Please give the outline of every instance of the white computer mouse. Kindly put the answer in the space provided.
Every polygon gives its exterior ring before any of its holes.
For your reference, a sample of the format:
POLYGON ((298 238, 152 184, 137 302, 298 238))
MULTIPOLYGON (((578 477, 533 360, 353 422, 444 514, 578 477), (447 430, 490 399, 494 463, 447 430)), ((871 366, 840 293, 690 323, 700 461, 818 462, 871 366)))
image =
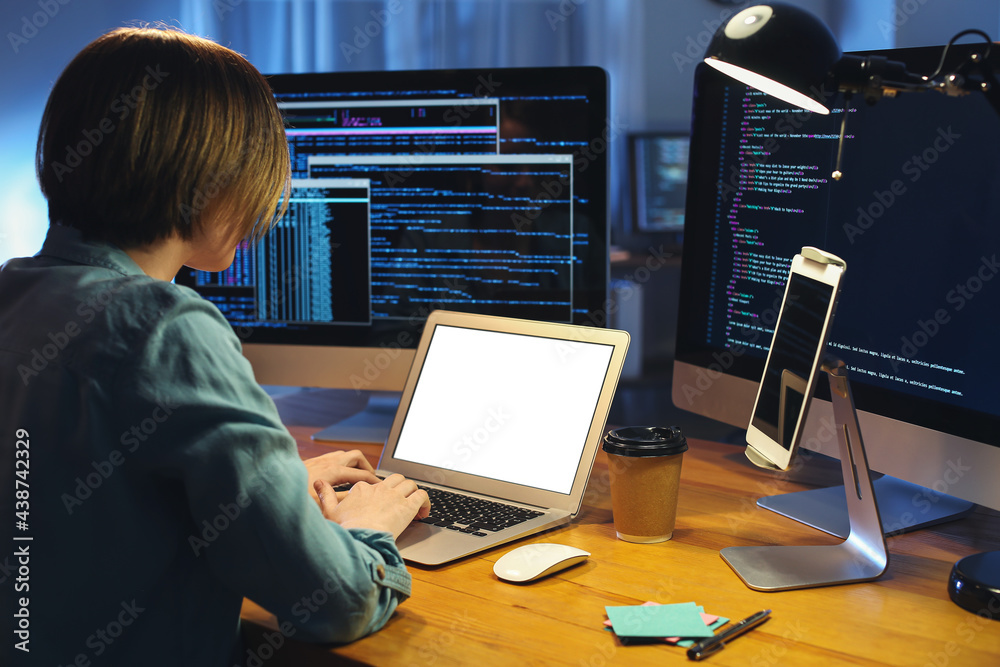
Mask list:
POLYGON ((532 581, 583 562, 589 557, 590 553, 574 547, 552 543, 533 543, 518 547, 506 553, 497 560, 493 569, 497 577, 508 582, 523 583, 532 581))

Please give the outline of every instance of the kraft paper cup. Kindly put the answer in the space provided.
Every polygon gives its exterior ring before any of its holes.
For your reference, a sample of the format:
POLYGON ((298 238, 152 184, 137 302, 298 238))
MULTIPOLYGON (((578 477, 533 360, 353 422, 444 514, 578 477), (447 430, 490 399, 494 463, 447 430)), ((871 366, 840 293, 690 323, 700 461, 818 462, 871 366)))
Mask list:
POLYGON ((614 525, 619 539, 637 543, 656 543, 671 539, 675 524, 682 457, 688 446, 685 438, 677 427, 625 427, 610 431, 605 437, 602 447, 608 456, 614 525))

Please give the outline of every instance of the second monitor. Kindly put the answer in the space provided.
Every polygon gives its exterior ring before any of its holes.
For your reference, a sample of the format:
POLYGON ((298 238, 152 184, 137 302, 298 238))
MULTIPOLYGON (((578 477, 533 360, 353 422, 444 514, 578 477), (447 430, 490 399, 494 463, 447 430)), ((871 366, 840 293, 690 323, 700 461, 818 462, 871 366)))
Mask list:
MULTIPOLYGON (((800 111, 700 65, 696 74, 690 177, 673 390, 675 405, 745 428, 748 423, 792 256, 804 245, 819 246, 843 258, 851 269, 844 278, 843 299, 830 332, 829 346, 848 366, 870 465, 887 476, 876 482, 886 530, 895 532, 940 519, 955 497, 1000 509, 1000 492, 995 473, 1000 467, 1000 410, 995 396, 999 366, 993 322, 1000 297, 996 253, 1000 240, 1000 162, 994 149, 1000 139, 1000 119, 984 96, 902 95, 871 106, 855 100, 848 106, 842 180, 832 180, 840 122, 845 112, 842 97, 829 117, 800 111), (881 490, 893 484, 902 479, 895 507, 883 501, 881 490)), ((878 54, 907 64, 912 71, 931 72, 941 60, 941 47, 883 51, 878 54)), ((836 454, 833 430, 814 428, 802 446, 836 454)), ((830 401, 816 399, 810 412, 816 428, 831 423, 830 401)), ((954 60, 967 56, 959 44, 949 51, 954 60)))
POLYGON ((596 67, 568 67, 290 74, 268 77, 286 122, 293 177, 288 214, 258 248, 241 248, 231 269, 218 275, 188 270, 177 278, 218 305, 240 336, 259 381, 264 384, 398 391, 402 388, 425 317, 436 308, 576 324, 603 323, 608 281, 607 143, 608 139, 607 73, 596 67))

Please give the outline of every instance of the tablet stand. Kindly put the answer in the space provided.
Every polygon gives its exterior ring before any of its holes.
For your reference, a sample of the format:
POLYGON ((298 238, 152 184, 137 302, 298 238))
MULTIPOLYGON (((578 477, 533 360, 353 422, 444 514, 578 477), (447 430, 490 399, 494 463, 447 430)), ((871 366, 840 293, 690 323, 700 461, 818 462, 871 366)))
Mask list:
POLYGON ((836 545, 796 546, 757 546, 729 547, 721 550, 721 555, 749 588, 762 591, 774 591, 842 584, 876 579, 887 569, 888 554, 869 469, 844 362, 831 360, 824 363, 821 369, 828 374, 840 449, 840 455, 850 528, 847 539, 836 545))

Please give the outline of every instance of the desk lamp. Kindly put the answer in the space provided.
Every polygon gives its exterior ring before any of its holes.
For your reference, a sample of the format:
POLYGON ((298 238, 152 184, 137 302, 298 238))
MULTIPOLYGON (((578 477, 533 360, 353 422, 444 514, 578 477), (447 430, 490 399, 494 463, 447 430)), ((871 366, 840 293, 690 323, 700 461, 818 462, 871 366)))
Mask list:
MULTIPOLYGON (((980 30, 965 30, 954 36, 945 47, 937 70, 927 75, 911 74, 904 63, 877 56, 859 56, 843 54, 830 30, 818 17, 800 8, 782 3, 771 3, 745 8, 717 30, 703 59, 710 66, 743 83, 798 107, 819 114, 829 114, 828 100, 840 91, 848 98, 856 93, 862 95, 867 103, 874 104, 884 96, 891 97, 904 92, 936 91, 952 97, 978 92, 983 94, 1000 115, 1000 87, 988 60, 992 43, 988 35, 980 30), (981 52, 972 51, 954 71, 942 73, 948 49, 960 38, 972 34, 985 39, 981 52)), ((994 611, 1000 604, 1000 550, 965 557, 954 565, 949 581, 949 595, 954 602, 966 610, 1000 621, 1000 615, 994 611)), ((834 180, 841 179, 840 166, 847 112, 842 117, 834 180)))
MULTIPOLYGON (((925 76, 909 73, 904 63, 877 56, 859 56, 843 54, 829 28, 816 16, 800 8, 781 3, 750 7, 738 13, 716 32, 706 51, 705 63, 739 81, 803 109, 825 115, 830 113, 826 101, 840 91, 848 98, 855 94, 861 94, 867 103, 873 104, 883 97, 893 97, 902 92, 936 91, 952 97, 977 92, 984 93, 993 107, 1000 115, 1000 88, 988 60, 992 44, 988 35, 980 30, 966 30, 955 35, 945 48, 936 71, 925 76), (943 75, 942 70, 949 48, 959 39, 972 33, 985 39, 982 52, 974 52, 953 71, 943 75)), ((842 117, 836 168, 832 176, 836 181, 841 178, 840 165, 847 114, 842 117)))

